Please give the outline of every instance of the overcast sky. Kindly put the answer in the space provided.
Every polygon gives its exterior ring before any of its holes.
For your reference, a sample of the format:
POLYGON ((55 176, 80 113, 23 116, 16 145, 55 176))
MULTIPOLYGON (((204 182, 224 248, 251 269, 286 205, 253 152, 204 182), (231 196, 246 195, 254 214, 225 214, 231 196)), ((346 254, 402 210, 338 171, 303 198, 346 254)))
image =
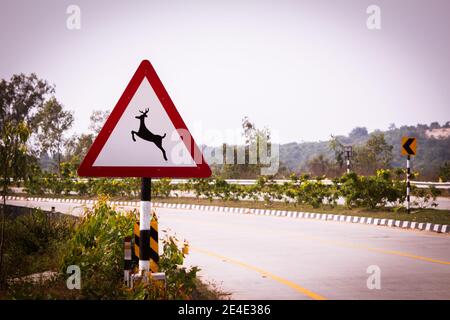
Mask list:
POLYGON ((0 78, 8 78, 15 73, 34 73, 56 85, 56 97, 69 109, 75 111, 75 132, 87 131, 90 113, 95 109, 112 109, 142 59, 150 60, 189 128, 193 129, 196 142, 205 143, 211 130, 239 129, 242 117, 247 116, 260 127, 265 126, 277 132, 281 142, 327 140, 330 134, 346 134, 356 126, 365 126, 370 130, 387 128, 391 122, 398 125, 450 121, 450 1, 375 0, 245 1, 75 1, 2 1, 0 5, 0 78), (66 8, 71 4, 77 4, 81 10, 81 30, 68 30, 66 8), (381 8, 381 30, 368 30, 366 8, 373 3, 381 8))

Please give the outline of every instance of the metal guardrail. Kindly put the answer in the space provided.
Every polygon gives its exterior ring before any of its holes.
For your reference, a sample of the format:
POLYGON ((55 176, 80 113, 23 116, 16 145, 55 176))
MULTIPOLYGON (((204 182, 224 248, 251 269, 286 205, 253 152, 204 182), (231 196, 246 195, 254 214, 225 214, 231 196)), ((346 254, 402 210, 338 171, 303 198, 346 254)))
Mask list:
MULTIPOLYGON (((438 182, 416 181, 411 181, 411 184, 416 186, 419 188, 427 188, 433 186, 439 189, 450 189, 450 182, 438 182)), ((257 180, 255 179, 225 179, 226 182, 230 184, 245 185, 252 185, 256 184, 257 180)), ((170 184, 175 184, 173 185, 186 183, 190 180, 186 179, 171 179, 170 184)), ((275 179, 271 181, 273 181, 277 184, 282 184, 293 181, 292 180, 282 179, 275 179)), ((325 179, 320 181, 326 185, 332 184, 332 180, 328 179, 325 179)), ((74 181, 78 181, 87 182, 88 180, 86 177, 81 179, 73 179, 74 181)), ((157 181, 161 179, 153 179, 153 181, 157 181)), ((116 178, 116 180, 121 180, 120 178, 116 178)), ((318 181, 312 179, 310 181, 318 181)))

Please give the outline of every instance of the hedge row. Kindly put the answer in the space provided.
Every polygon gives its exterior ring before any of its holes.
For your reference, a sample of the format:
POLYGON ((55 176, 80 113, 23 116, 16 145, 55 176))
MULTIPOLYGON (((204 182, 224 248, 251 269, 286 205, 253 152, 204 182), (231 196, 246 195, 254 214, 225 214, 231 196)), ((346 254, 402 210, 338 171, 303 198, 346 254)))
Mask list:
MULTIPOLYGON (((289 181, 278 185, 271 177, 261 176, 254 185, 242 185, 230 184, 220 177, 216 177, 205 179, 192 179, 182 184, 171 184, 171 179, 162 179, 152 182, 152 196, 161 198, 180 195, 183 191, 193 193, 199 198, 230 200, 234 201, 243 200, 264 201, 268 203, 275 201, 283 201, 303 205, 309 205, 316 208, 322 206, 336 206, 338 198, 343 198, 347 207, 363 207, 372 209, 389 205, 401 209, 406 197, 406 188, 402 171, 379 170, 375 176, 359 176, 354 173, 347 174, 333 180, 331 184, 326 184, 320 178, 312 181, 308 175, 299 176, 292 175, 289 181)), ((82 196, 89 196, 106 195, 114 197, 118 196, 130 198, 136 198, 140 191, 140 180, 136 178, 116 179, 93 179, 81 180, 70 177, 59 177, 54 174, 46 174, 38 179, 25 182, 26 192, 33 195, 52 194, 52 195, 75 194, 82 196)), ((441 192, 435 188, 419 189, 413 186, 412 193, 416 198, 414 205, 422 207, 437 205, 434 201, 441 192)))

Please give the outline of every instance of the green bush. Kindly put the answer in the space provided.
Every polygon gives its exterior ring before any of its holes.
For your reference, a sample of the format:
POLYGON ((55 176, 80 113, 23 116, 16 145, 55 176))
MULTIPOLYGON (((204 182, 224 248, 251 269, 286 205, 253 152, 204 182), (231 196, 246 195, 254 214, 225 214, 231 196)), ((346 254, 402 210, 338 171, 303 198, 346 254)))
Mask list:
POLYGON ((188 270, 182 266, 184 261, 185 256, 178 246, 179 241, 173 236, 166 235, 163 241, 163 253, 160 257, 159 266, 161 271, 166 273, 166 286, 165 290, 155 282, 151 282, 147 284, 139 284, 132 290, 128 290, 128 299, 151 300, 157 299, 186 300, 192 299, 193 295, 196 293, 198 281, 197 277, 197 273, 200 269, 196 267, 193 267, 188 270))
POLYGON ((363 207, 371 209, 374 209, 378 207, 385 207, 388 203, 401 205, 404 201, 406 196, 406 187, 404 183, 397 180, 392 180, 390 170, 379 170, 375 176, 359 176, 355 173, 345 174, 340 180, 341 184, 339 187, 340 193, 345 199, 347 207, 363 207))
POLYGON ((5 250, 3 264, 0 276, 0 280, 4 281, 8 278, 18 277, 38 272, 46 271, 57 266, 60 253, 63 250, 64 244, 72 235, 76 221, 73 217, 45 212, 39 209, 32 209, 30 213, 26 213, 19 216, 6 219, 5 224, 5 250))
POLYGON ((133 213, 129 213, 124 215, 117 212, 104 201, 99 201, 92 210, 87 210, 73 237, 69 242, 67 246, 67 251, 62 260, 61 265, 61 272, 66 272, 68 265, 78 265, 81 270, 82 287, 81 291, 84 298, 94 299, 119 298, 123 296, 123 287, 122 282, 123 278, 123 243, 124 237, 132 235, 132 231, 135 221, 135 217, 133 213))
POLYGON ((131 236, 136 219, 134 211, 123 214, 116 211, 103 198, 93 208, 86 211, 84 217, 76 223, 72 217, 50 215, 38 210, 29 215, 23 215, 8 223, 8 250, 5 256, 9 262, 9 269, 5 269, 7 277, 22 276, 37 272, 59 269, 59 277, 49 282, 31 283, 25 280, 14 282, 8 290, 8 297, 16 299, 59 299, 63 298, 78 299, 187 299, 199 296, 197 273, 200 269, 193 267, 188 270, 182 267, 185 256, 177 244, 180 243, 175 237, 166 235, 162 242, 163 251, 160 257, 159 270, 166 273, 166 287, 162 286, 160 282, 136 283, 133 289, 125 287, 123 280, 123 241, 126 236, 131 236), (75 264, 81 268, 81 291, 66 289, 67 267, 75 264), (46 251, 46 257, 41 256, 46 251), (28 264, 34 264, 33 269, 28 264))
POLYGON ((157 197, 169 197, 172 190, 171 179, 159 179, 159 181, 152 182, 151 188, 152 196, 157 197))
MULTIPOLYGON (((262 200, 268 205, 275 201, 291 202, 301 205, 308 205, 316 208, 326 205, 333 207, 337 204, 337 198, 344 197, 347 207, 362 207, 371 209, 384 207, 390 205, 397 209, 402 207, 406 197, 405 170, 400 168, 392 170, 380 170, 373 176, 359 176, 355 173, 346 174, 339 178, 334 179, 332 184, 322 183, 323 177, 318 177, 314 181, 307 175, 298 177, 294 174, 290 176, 290 180, 281 185, 276 183, 272 177, 263 176, 259 177, 254 185, 239 185, 229 184, 226 180, 219 176, 203 179, 190 179, 187 183, 172 185, 170 179, 161 179, 152 182, 152 196, 163 198, 170 197, 172 191, 194 192, 196 198, 229 200, 248 200, 257 201, 262 200)), ((62 164, 61 179, 55 174, 43 173, 41 179, 29 179, 25 184, 30 194, 38 194, 46 192, 53 194, 58 194, 74 192, 80 195, 96 196, 100 195, 115 196, 134 198, 138 196, 140 191, 140 180, 136 178, 116 179, 97 179, 77 180, 74 166, 62 164)), ((421 207, 436 206, 433 196, 436 192, 428 190, 417 190, 412 186, 413 193, 418 199, 412 204, 421 207)), ((414 179, 416 175, 412 174, 411 178, 414 179)))
POLYGON ((412 194, 415 198, 413 202, 412 203, 413 205, 423 209, 429 207, 436 207, 439 205, 436 203, 436 199, 440 194, 441 196, 441 190, 440 190, 433 186, 428 187, 430 188, 415 188, 417 187, 412 188, 412 194))

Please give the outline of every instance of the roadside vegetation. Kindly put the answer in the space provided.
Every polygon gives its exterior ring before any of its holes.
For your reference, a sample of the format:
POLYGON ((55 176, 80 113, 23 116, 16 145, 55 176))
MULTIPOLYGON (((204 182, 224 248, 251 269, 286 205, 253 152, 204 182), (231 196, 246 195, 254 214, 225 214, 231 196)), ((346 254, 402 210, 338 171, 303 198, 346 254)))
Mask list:
POLYGON ((167 233, 161 245, 160 270, 166 272, 167 280, 166 290, 155 283, 144 285, 138 285, 133 289, 126 287, 123 282, 123 242, 125 236, 131 236, 136 212, 130 212, 123 214, 118 213, 104 201, 100 201, 93 209, 87 210, 83 218, 76 218, 59 214, 46 212, 36 209, 19 216, 8 216, 5 235, 5 262, 1 271, 1 279, 0 298, 5 299, 218 299, 226 296, 212 286, 202 283, 198 277, 198 268, 194 267, 187 269, 183 267, 185 255, 178 247, 176 237, 167 233), (78 265, 81 271, 81 289, 68 289, 66 283, 68 277, 67 268, 71 265, 78 265), (51 276, 40 280, 38 276, 33 280, 26 275, 52 271, 51 276))
MULTIPOLYGON (((279 184, 271 177, 263 176, 259 177, 254 185, 241 185, 231 184, 219 176, 205 179, 190 179, 186 183, 172 184, 170 179, 162 179, 152 182, 152 197, 165 198, 181 195, 185 192, 192 193, 198 199, 233 201, 247 200, 254 201, 262 201, 267 205, 277 201, 302 206, 333 208, 337 206, 337 201, 340 197, 344 199, 346 208, 360 208, 373 209, 390 207, 394 210, 402 210, 406 196, 406 186, 403 178, 405 170, 385 170, 381 169, 374 176, 360 176, 355 173, 346 174, 339 178, 333 179, 331 184, 322 182, 325 177, 311 177, 307 175, 298 176, 293 173, 285 183, 279 184)), ((100 194, 112 197, 123 197, 129 199, 134 199, 139 195, 140 185, 139 179, 132 178, 120 179, 77 179, 75 169, 64 171, 61 177, 47 173, 37 180, 25 181, 24 186, 25 193, 29 195, 37 195, 66 196, 75 195, 83 197, 96 197, 100 194)), ((441 194, 441 190, 431 187, 422 189, 412 186, 412 195, 417 198, 413 205, 419 208, 437 208, 436 198, 441 194)), ((66 167, 64 162, 61 167, 66 167)))
MULTIPOLYGON (((325 212, 338 214, 368 216, 411 221, 450 224, 450 210, 438 210, 437 197, 441 195, 442 191, 433 187, 419 188, 412 186, 413 208, 411 214, 407 214, 404 204, 406 197, 406 188, 404 180, 404 169, 396 170, 378 170, 374 176, 362 176, 352 173, 333 179, 331 184, 323 183, 323 177, 298 176, 291 175, 288 181, 278 185, 272 177, 260 177, 255 185, 235 185, 218 176, 207 179, 193 179, 181 184, 171 184, 171 179, 162 179, 152 182, 152 196, 154 201, 227 206, 315 212, 325 212), (344 205, 336 203, 340 197, 345 201, 344 205), (187 194, 193 195, 187 198, 187 194)), ((103 194, 115 200, 136 200, 139 194, 140 186, 140 179, 75 179, 75 171, 64 170, 61 178, 48 176, 31 184, 25 183, 26 195, 96 199, 98 194, 103 194)), ((67 168, 66 164, 62 162, 62 168, 67 168)))

